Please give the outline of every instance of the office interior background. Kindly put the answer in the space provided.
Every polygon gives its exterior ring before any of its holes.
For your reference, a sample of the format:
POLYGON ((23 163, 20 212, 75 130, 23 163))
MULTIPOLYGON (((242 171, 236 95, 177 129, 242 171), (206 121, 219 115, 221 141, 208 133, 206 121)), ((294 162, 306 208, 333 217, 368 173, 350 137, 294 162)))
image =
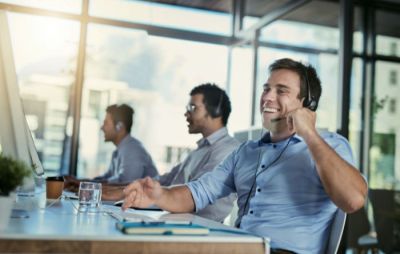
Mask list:
MULTIPOLYGON (((205 82, 213 82, 226 89, 231 99, 233 111, 228 123, 228 130, 240 140, 259 138, 261 126, 258 105, 262 87, 268 76, 268 64, 279 58, 288 57, 314 65, 321 78, 323 91, 318 112, 317 127, 340 133, 348 138, 352 146, 357 166, 367 178, 370 189, 400 190, 400 27, 400 0, 375 1, 245 0, 161 0, 157 1, 89 0, 0 0, 0 9, 7 10, 19 87, 26 117, 47 176, 72 173, 80 177, 94 177, 107 169, 114 146, 104 142, 101 127, 107 105, 126 102, 136 110, 132 132, 147 148, 161 173, 165 172, 184 158, 200 137, 188 134, 184 113, 191 88, 205 82)), ((359 225, 347 224, 347 248, 352 248, 352 234, 359 225)), ((366 209, 370 223, 365 233, 374 230, 372 208, 367 204, 366 209)))

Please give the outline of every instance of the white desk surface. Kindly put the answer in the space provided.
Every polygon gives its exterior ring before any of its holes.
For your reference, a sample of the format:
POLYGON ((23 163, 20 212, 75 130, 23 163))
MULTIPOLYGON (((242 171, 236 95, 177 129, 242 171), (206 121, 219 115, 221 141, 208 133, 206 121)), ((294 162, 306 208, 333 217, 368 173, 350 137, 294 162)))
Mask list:
MULTIPOLYGON (((172 235, 164 236, 157 235, 153 236, 125 235, 115 228, 116 219, 105 213, 97 213, 93 214, 79 213, 76 208, 77 204, 77 200, 60 200, 49 206, 53 201, 49 200, 45 201, 44 197, 18 197, 15 206, 18 209, 24 209, 28 211, 29 218, 11 218, 7 229, 0 233, 0 241, 15 240, 48 240, 72 241, 77 242, 81 241, 122 242, 149 242, 166 243, 170 242, 179 243, 191 242, 200 243, 231 243, 255 244, 259 247, 264 244, 261 238, 249 235, 243 235, 226 232, 213 232, 212 230, 208 236, 176 236, 172 235)), ((236 230, 232 228, 213 221, 209 220, 190 214, 170 214, 166 216, 174 216, 181 219, 190 220, 194 223, 213 228, 236 230)))

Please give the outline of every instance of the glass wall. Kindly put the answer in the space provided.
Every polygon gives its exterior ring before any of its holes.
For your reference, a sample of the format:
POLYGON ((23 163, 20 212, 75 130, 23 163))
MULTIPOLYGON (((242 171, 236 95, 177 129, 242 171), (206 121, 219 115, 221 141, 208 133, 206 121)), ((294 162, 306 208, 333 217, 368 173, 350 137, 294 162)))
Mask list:
POLYGON ((71 89, 75 79, 76 57, 78 51, 79 29, 79 23, 77 22, 46 17, 42 17, 24 14, 9 13, 9 22, 17 75, 21 95, 28 124, 34 135, 34 140, 42 163, 48 174, 58 174, 61 166, 61 160, 63 152, 63 143, 67 125, 67 114, 71 89))

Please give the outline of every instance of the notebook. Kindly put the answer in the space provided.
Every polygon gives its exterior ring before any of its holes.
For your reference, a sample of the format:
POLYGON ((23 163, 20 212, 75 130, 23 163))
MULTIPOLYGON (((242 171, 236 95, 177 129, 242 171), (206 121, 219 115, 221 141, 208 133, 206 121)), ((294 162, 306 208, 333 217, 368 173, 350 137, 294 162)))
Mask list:
POLYGON ((178 222, 173 222, 169 223, 165 222, 117 222, 116 225, 117 229, 126 234, 143 235, 208 235, 210 231, 209 228, 189 222, 188 223, 178 222))
POLYGON ((161 217, 169 213, 165 211, 152 211, 138 210, 130 208, 124 211, 122 211, 120 207, 115 206, 111 205, 107 205, 103 204, 102 207, 102 211, 107 213, 119 221, 141 222, 157 222, 162 220, 161 217))

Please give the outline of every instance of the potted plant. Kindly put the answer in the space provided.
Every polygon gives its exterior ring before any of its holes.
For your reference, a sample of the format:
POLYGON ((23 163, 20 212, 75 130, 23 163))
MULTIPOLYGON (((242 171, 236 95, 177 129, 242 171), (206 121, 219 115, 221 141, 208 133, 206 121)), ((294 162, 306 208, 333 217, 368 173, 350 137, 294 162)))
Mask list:
POLYGON ((22 184, 25 177, 29 176, 31 172, 30 168, 23 161, 17 160, 0 153, 0 230, 4 229, 8 224, 9 219, 12 209, 15 198, 15 192, 16 188, 22 184))

